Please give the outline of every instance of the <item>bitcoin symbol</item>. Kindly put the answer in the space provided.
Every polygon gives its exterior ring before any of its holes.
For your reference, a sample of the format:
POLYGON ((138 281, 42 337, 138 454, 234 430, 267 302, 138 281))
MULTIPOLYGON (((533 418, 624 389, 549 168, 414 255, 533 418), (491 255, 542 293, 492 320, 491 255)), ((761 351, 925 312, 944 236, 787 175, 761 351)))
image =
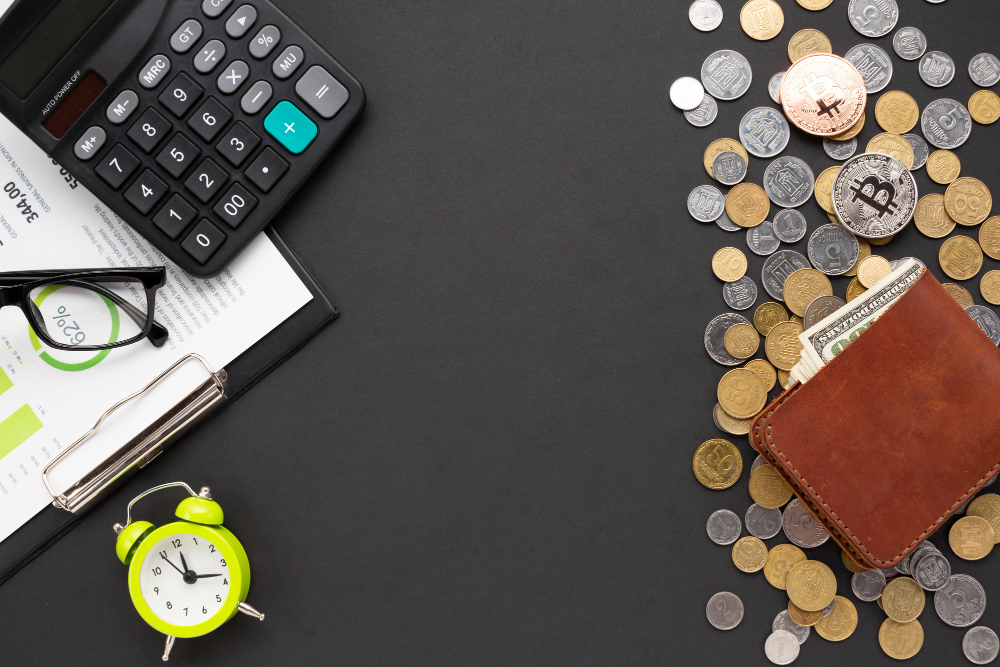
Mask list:
POLYGON ((805 77, 805 83, 799 90, 809 96, 818 109, 818 115, 826 115, 832 119, 836 115, 840 114, 840 106, 846 102, 846 92, 829 76, 825 75, 815 76, 808 73, 805 77))
POLYGON ((856 181, 850 189, 854 194, 854 200, 863 202, 875 210, 880 217, 894 212, 899 206, 894 202, 895 188, 891 183, 881 181, 876 175, 870 175, 862 180, 856 181), (884 201, 880 201, 878 196, 885 194, 884 201), (870 187, 870 193, 865 190, 870 187))

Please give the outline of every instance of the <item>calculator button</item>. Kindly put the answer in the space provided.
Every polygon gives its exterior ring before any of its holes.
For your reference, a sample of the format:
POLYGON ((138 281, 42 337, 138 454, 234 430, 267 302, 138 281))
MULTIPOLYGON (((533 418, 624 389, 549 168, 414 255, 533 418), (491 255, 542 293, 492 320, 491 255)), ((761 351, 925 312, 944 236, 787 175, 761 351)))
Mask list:
POLYGON ((210 18, 215 18, 222 14, 228 7, 231 4, 232 0, 203 0, 202 5, 202 10, 204 14, 210 18))
POLYGON ((317 126, 294 105, 288 101, 280 101, 264 120, 264 128, 289 151, 294 154, 298 154, 304 151, 317 135, 317 126))
POLYGON ((268 147, 257 157, 245 173, 246 177, 264 193, 268 193, 289 168, 289 164, 278 155, 275 151, 268 147))
POLYGON ((169 73, 171 66, 170 60, 165 55, 159 54, 153 56, 147 64, 141 71, 139 75, 139 82, 144 88, 149 89, 155 88, 164 77, 169 73))
POLYGON ((139 106, 139 99, 137 94, 131 90, 124 90, 111 102, 106 111, 106 116, 109 122, 115 125, 119 125, 125 122, 139 106))
POLYGON ((257 199, 238 183, 234 183, 218 202, 213 210, 219 217, 231 227, 235 229, 241 224, 258 203, 257 199))
POLYGON ((302 99, 322 117, 328 119, 333 117, 347 102, 349 95, 347 89, 321 66, 316 65, 309 69, 296 84, 295 89, 298 96, 302 99))
POLYGON ((165 107, 175 116, 179 118, 184 116, 203 94, 204 89, 185 73, 180 72, 158 98, 161 104, 165 107))
POLYGON ((249 45, 249 51, 252 57, 256 59, 262 59, 267 57, 277 45, 280 42, 281 34, 280 30, 274 25, 266 25, 258 32, 249 45))
POLYGON ((94 158, 107 141, 107 135, 104 129, 98 126, 91 126, 80 138, 76 143, 74 147, 74 153, 79 160, 83 161, 88 161, 94 158))
POLYGON ((226 235, 204 217, 180 245, 183 249, 200 264, 205 264, 216 252, 226 239, 226 235))
POLYGON ((243 97, 241 101, 241 107, 244 112, 249 115, 254 115, 260 112, 271 98, 273 90, 270 84, 265 81, 257 81, 243 97))
POLYGON ((238 39, 244 36, 247 32, 257 20, 257 11, 252 5, 244 4, 235 11, 226 22, 225 27, 227 35, 234 39, 238 39))
POLYGON ((150 170, 146 169, 134 183, 126 191, 124 196, 127 201, 141 213, 145 215, 167 194, 168 186, 150 170))
POLYGON ((304 54, 300 47, 292 45, 285 48, 283 52, 276 58, 272 65, 272 71, 275 77, 281 80, 289 79, 303 62, 304 54))
POLYGON ((225 184, 229 179, 229 175, 217 164, 209 158, 205 158, 185 182, 185 187, 190 191, 203 203, 207 203, 225 184))
POLYGON ((98 175, 115 190, 119 189, 128 178, 133 174, 140 164, 139 160, 121 144, 116 144, 104 158, 101 164, 97 166, 95 170, 98 175))
POLYGON ((194 19, 188 19, 175 31, 171 37, 170 42, 171 49, 177 53, 183 54, 190 50, 202 35, 203 28, 200 22, 194 19))
POLYGON ((157 156, 156 162, 174 178, 180 178, 190 165, 194 163, 200 153, 200 149, 182 134, 177 133, 168 143, 157 156))
POLYGON ((173 128, 169 122, 152 108, 148 108, 127 132, 128 137, 140 147, 144 152, 151 153, 173 128))
POLYGON ((229 162, 235 167, 239 167, 254 150, 260 142, 260 138, 254 133, 242 122, 237 122, 216 146, 216 150, 229 162))
POLYGON ((213 97, 209 97, 193 115, 188 121, 188 125, 206 142, 212 141, 217 135, 228 123, 233 116, 220 102, 213 97))
POLYGON ((219 39, 213 39, 206 43, 200 52, 194 57, 194 66, 197 71, 204 74, 211 72, 226 55, 226 47, 219 39))
POLYGON ((217 80, 217 88, 224 94, 232 94, 240 87, 249 75, 249 66, 244 61, 236 60, 231 63, 220 75, 217 80))
POLYGON ((172 240, 176 239, 185 228, 193 221, 197 214, 197 210, 178 194, 174 194, 168 202, 152 219, 154 225, 172 240))

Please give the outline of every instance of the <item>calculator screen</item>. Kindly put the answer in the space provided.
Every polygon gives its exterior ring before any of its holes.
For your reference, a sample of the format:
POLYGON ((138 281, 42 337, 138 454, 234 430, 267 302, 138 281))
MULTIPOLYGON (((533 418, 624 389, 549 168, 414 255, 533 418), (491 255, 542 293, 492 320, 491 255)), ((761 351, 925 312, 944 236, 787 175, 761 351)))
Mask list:
POLYGON ((115 0, 59 0, 0 65, 0 82, 21 100, 26 99, 39 84, 115 0))

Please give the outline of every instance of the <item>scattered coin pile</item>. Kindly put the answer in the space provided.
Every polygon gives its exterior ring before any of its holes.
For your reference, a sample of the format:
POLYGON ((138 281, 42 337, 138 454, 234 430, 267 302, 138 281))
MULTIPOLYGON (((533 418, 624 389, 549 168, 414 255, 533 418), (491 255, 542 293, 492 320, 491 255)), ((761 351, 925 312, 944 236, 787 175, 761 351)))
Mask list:
MULTIPOLYGON (((873 252, 903 232, 912 220, 923 236, 942 240, 937 258, 943 272, 957 282, 944 286, 994 342, 1000 346, 1000 318, 958 283, 979 276, 985 256, 1000 260, 1000 216, 990 217, 993 197, 984 182, 966 174, 955 151, 969 139, 974 122, 985 126, 1000 119, 1000 98, 988 88, 1000 82, 1000 59, 986 52, 973 57, 968 68, 970 79, 980 88, 966 104, 950 98, 936 99, 921 109, 910 93, 888 89, 894 72, 892 55, 874 43, 860 43, 839 56, 823 32, 806 28, 788 40, 789 68, 769 78, 767 103, 744 114, 733 137, 710 141, 702 163, 711 181, 692 190, 686 204, 693 219, 744 235, 751 254, 765 257, 759 285, 770 298, 743 317, 759 300, 758 284, 748 274, 749 260, 738 244, 727 244, 712 256, 711 270, 723 284, 723 300, 732 311, 717 315, 706 327, 704 343, 710 358, 729 369, 720 380, 712 416, 717 429, 733 436, 745 436, 773 390, 786 386, 803 347, 798 336, 870 289, 901 265, 873 252), (826 155, 841 164, 817 171, 800 158, 783 155, 794 128, 821 141, 826 155), (809 235, 804 254, 786 247, 805 239, 809 226, 802 208, 814 200, 826 217, 809 235), (913 172, 925 167, 929 179, 945 190, 919 196, 913 172), (751 156, 769 161, 761 184, 746 181, 751 156), (878 128, 859 154, 859 141, 871 105, 878 128), (832 279, 851 278, 842 296, 836 295, 832 279), (978 235, 952 234, 957 227, 979 228, 978 235)), ((725 508, 710 515, 707 536, 718 545, 731 546, 733 564, 744 573, 762 572, 769 584, 788 593, 788 605, 775 618, 763 651, 775 665, 793 662, 813 629, 828 642, 848 639, 858 626, 858 611, 845 593, 839 595, 833 569, 806 553, 831 537, 773 468, 758 456, 749 469, 749 491, 754 502, 742 517, 725 508), (764 541, 781 533, 789 541, 768 549, 764 541)), ((876 634, 882 650, 895 659, 912 658, 924 643, 919 617, 931 592, 936 613, 948 626, 973 627, 985 610, 985 591, 975 578, 953 572, 948 557, 927 540, 895 568, 869 571, 843 552, 840 566, 852 571, 852 594, 859 602, 877 602, 887 616, 876 634)), ((708 127, 718 119, 721 103, 746 95, 754 77, 749 59, 725 48, 707 56, 698 77, 680 77, 670 88, 670 99, 693 127, 708 127)), ((969 561, 986 557, 1000 537, 1000 495, 983 493, 962 508, 947 537, 956 557, 969 561)), ((926 35, 915 27, 901 27, 891 37, 893 53, 903 61, 915 61, 922 82, 936 89, 949 85, 957 66, 945 52, 929 50, 926 35)), ((730 488, 743 476, 741 448, 726 438, 713 438, 696 448, 692 467, 699 482, 713 491, 730 488)), ((896 0, 839 0, 856 32, 872 40, 892 34, 900 17, 896 0)), ((753 40, 767 41, 780 35, 785 14, 776 0, 749 0, 739 13, 740 26, 753 40)), ((722 630, 734 629, 744 617, 743 601, 731 591, 714 595, 706 606, 709 623, 722 630)), ((984 665, 1000 653, 1000 641, 991 629, 980 626, 969 629, 961 644, 966 658, 984 665)), ((717 0, 695 0, 688 10, 692 26, 706 33, 717 28, 725 18, 717 0)), ((1000 270, 984 273, 978 288, 985 302, 1000 306, 1000 270)), ((803 9, 819 12, 835 0, 795 0, 803 9)))

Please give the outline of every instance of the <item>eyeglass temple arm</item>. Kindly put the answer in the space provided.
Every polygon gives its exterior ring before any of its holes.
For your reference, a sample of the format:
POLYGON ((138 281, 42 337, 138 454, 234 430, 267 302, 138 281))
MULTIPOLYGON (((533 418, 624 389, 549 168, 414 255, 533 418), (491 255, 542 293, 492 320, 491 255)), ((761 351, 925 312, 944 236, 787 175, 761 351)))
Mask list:
MULTIPOLYGON (((114 302, 125 311, 137 326, 144 327, 147 320, 147 314, 125 300, 114 292, 103 287, 100 283, 84 281, 67 280, 62 284, 81 286, 99 293, 114 302)), ((147 337, 154 347, 162 347, 165 343, 169 334, 168 330, 154 318, 150 332, 147 337)))

